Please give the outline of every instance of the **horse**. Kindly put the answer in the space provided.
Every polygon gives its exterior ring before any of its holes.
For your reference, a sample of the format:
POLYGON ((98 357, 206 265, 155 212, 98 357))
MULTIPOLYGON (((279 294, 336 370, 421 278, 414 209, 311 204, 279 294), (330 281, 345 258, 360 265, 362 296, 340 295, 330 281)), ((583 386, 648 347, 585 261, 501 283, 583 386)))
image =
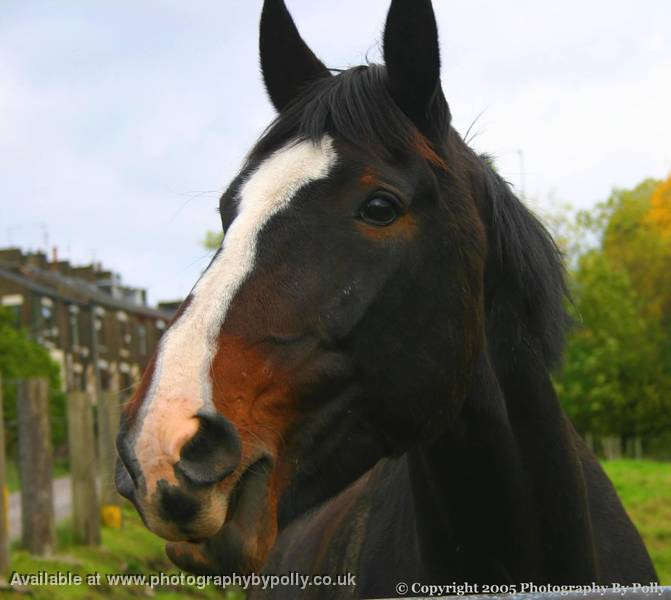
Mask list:
POLYGON ((118 439, 117 489, 134 504, 148 528, 168 541, 165 552, 180 569, 200 574, 322 574, 339 584, 252 590, 252 598, 358 598, 402 595, 449 584, 472 585, 479 591, 519 591, 524 582, 559 585, 628 584, 657 580, 649 555, 604 471, 563 412, 552 385, 569 322, 565 310, 567 291, 561 255, 549 233, 497 173, 489 157, 476 154, 455 130, 441 84, 437 24, 430 0, 391 0, 383 36, 383 62, 331 72, 306 45, 282 0, 264 0, 260 26, 260 59, 264 83, 277 113, 219 202, 224 240, 170 324, 123 414, 118 439))

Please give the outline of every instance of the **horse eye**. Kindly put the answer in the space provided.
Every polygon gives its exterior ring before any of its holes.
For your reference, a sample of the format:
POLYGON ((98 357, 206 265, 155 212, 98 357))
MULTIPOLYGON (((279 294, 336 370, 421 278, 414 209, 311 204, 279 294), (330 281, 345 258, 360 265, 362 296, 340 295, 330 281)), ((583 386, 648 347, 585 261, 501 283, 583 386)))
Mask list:
POLYGON ((394 222, 399 217, 399 212, 396 203, 392 200, 384 196, 377 195, 368 199, 361 209, 360 214, 361 218, 366 222, 372 225, 379 226, 387 226, 394 222))

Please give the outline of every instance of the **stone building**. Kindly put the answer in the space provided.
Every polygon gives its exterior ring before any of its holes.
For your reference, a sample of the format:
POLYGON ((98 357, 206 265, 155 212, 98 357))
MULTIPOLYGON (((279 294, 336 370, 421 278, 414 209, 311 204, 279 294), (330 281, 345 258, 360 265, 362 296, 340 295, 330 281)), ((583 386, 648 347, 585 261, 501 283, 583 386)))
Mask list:
POLYGON ((47 348, 62 370, 62 380, 67 390, 86 389, 92 392, 111 390, 127 391, 138 381, 174 311, 170 303, 163 305, 163 309, 147 306, 145 290, 122 285, 118 275, 97 265, 75 266, 66 261, 50 260, 42 253, 24 253, 18 248, 0 249, 0 304, 13 312, 16 325, 27 330, 30 336, 47 348))

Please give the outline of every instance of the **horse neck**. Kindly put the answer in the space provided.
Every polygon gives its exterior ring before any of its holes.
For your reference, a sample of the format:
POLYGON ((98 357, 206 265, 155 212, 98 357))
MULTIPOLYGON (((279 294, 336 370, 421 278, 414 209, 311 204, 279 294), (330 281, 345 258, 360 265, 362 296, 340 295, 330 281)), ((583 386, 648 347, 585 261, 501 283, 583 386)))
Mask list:
POLYGON ((508 423, 501 391, 483 358, 477 388, 468 399, 455 426, 436 440, 418 447, 408 453, 409 470, 415 508, 418 540, 423 564, 428 576, 439 579, 447 566, 452 577, 472 582, 502 583, 514 579, 515 563, 534 563, 533 545, 535 530, 534 519, 528 520, 530 500, 525 493, 524 478, 511 429, 508 423), (517 556, 516 547, 529 548, 528 556, 517 556))
POLYGON ((582 464, 577 448, 577 434, 560 405, 540 348, 528 339, 518 344, 514 352, 498 356, 492 360, 506 401, 506 407, 524 471, 529 482, 540 524, 541 541, 544 556, 543 571, 547 580, 557 584, 572 583, 592 583, 598 578, 588 495, 582 464))
POLYGON ((504 381, 499 381, 487 357, 484 353, 478 367, 474 385, 455 426, 435 441, 420 446, 407 454, 415 510, 418 544, 427 578, 439 579, 445 575, 473 582, 499 583, 546 580, 561 583, 560 579, 588 582, 594 578, 594 562, 584 485, 577 457, 570 452, 570 437, 548 377, 517 371, 504 381), (506 402, 510 394, 515 400, 506 402))

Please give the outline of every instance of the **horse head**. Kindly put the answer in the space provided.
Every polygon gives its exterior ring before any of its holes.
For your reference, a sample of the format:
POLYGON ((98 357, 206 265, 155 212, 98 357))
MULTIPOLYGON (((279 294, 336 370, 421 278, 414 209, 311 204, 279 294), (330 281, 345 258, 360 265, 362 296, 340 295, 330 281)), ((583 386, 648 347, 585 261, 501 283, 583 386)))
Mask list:
POLYGON ((352 483, 382 457, 400 453, 447 430, 463 404, 485 342, 488 236, 492 215, 484 200, 488 169, 450 126, 450 113, 441 86, 437 27, 430 0, 392 0, 384 33, 384 65, 367 65, 332 74, 301 38, 282 0, 265 0, 261 21, 260 54, 265 85, 278 114, 220 200, 223 242, 173 320, 124 413, 119 438, 118 490, 134 503, 149 528, 167 540, 171 560, 188 570, 204 572, 249 571, 261 567, 282 526, 352 483))

